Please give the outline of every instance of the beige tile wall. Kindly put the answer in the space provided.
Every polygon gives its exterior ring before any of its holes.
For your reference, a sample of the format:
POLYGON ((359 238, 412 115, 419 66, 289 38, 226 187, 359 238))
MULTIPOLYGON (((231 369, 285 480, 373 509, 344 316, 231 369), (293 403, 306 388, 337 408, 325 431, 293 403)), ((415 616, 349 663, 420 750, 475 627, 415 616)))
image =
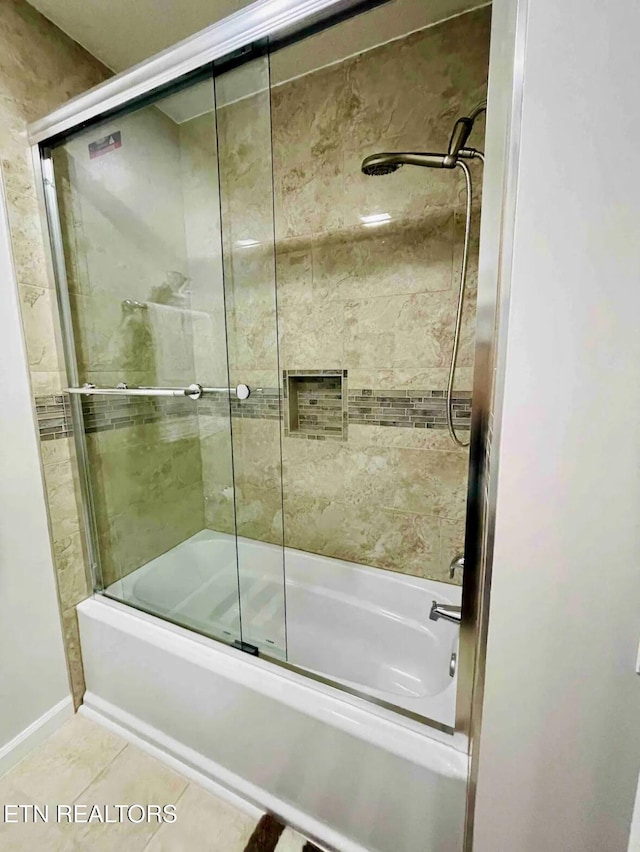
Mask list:
MULTIPOLYGON (((43 116, 60 104, 107 78, 110 72, 22 0, 4 0, 0 5, 0 154, 8 206, 13 254, 17 274, 32 385, 34 394, 58 393, 64 384, 63 365, 57 340, 56 302, 53 282, 48 275, 34 175, 30 159, 26 128, 29 122, 43 116)), ((84 689, 74 605, 87 595, 89 590, 82 550, 82 540, 70 445, 67 439, 42 443, 42 452, 60 600, 67 643, 67 652, 75 701, 79 702, 84 689)))
MULTIPOLYGON (((462 176, 455 173, 406 168, 391 176, 374 178, 361 175, 361 158, 379 150, 444 150, 456 117, 469 111, 486 94, 490 13, 485 7, 272 89, 272 118, 280 369, 347 369, 350 388, 445 389, 452 343, 464 228, 462 176), (359 217, 385 212, 393 218, 388 225, 364 228, 359 217)), ((454 445, 445 431, 350 425, 346 443, 283 439, 284 532, 286 545, 411 574, 446 580, 449 561, 463 546, 468 454, 454 445)), ((275 421, 243 420, 233 424, 237 489, 242 493, 245 512, 240 533, 278 542, 281 528, 279 425, 275 421)), ((241 236, 259 238, 272 218, 258 207, 270 190, 257 165, 266 159, 262 112, 253 97, 222 109, 224 127, 246 128, 237 136, 233 191, 237 208, 255 211, 241 236)), ((248 329, 242 376, 273 357, 273 276, 270 246, 244 251, 245 275, 235 272, 234 282, 244 290, 231 321, 248 329)), ((455 388, 471 390, 479 215, 473 219, 472 256, 455 388)), ((482 147, 485 126, 479 121, 471 141, 482 147)), ((474 164, 472 168, 478 187, 482 171, 474 164)))

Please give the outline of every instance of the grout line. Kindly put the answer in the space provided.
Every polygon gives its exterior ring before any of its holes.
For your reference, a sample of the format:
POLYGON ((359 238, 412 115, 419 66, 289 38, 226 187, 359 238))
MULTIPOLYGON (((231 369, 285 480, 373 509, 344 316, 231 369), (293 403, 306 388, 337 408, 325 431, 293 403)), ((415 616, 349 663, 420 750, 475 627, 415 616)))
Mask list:
POLYGON ((93 784, 106 773, 106 771, 123 752, 129 744, 125 741, 122 747, 98 772, 74 799, 72 804, 78 803, 79 800, 93 784))
MULTIPOLYGON (((175 801, 174 803, 176 807, 176 815, 177 813, 179 804, 191 786, 195 786, 199 789, 204 789, 190 781, 187 779, 186 785, 182 792, 175 801)), ((158 823, 141 852, 145 852, 153 840, 158 835, 159 831, 167 824, 158 823)), ((131 743, 127 744, 131 746, 131 743)))

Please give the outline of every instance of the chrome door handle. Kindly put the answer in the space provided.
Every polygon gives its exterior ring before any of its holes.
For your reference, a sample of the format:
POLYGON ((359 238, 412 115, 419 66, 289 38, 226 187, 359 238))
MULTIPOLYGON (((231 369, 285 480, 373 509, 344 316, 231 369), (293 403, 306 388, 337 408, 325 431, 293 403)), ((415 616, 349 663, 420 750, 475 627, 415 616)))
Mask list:
MULTIPOLYGON (((238 384, 235 389, 235 394, 236 398, 242 401, 248 398, 251 392, 249 387, 245 384, 238 384)), ((207 389, 204 390, 207 392, 207 389)))

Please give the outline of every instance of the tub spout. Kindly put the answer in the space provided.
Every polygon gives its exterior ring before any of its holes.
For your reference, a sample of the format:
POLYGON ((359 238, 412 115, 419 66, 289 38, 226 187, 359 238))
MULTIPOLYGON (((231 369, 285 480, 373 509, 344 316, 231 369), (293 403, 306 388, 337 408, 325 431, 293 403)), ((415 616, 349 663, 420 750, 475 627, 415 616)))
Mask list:
POLYGON ((451 605, 439 604, 434 600, 431 607, 429 618, 434 621, 441 619, 460 625, 461 621, 461 607, 451 605))

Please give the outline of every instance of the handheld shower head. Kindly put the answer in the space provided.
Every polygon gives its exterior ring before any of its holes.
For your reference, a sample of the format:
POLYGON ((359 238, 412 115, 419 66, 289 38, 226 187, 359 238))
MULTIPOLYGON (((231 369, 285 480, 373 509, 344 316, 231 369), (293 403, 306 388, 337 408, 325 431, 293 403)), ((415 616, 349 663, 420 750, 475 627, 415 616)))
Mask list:
POLYGON ((431 168, 439 168, 454 169, 460 158, 467 159, 473 159, 476 155, 475 149, 469 149, 465 147, 474 125, 475 121, 480 113, 486 110, 486 101, 482 101, 472 110, 471 115, 459 118, 455 124, 450 139, 447 153, 412 153, 408 152, 392 153, 377 153, 364 159, 361 166, 362 172, 369 176, 379 176, 386 175, 396 172, 402 165, 413 165, 431 168))
POLYGON ((362 171, 365 175, 372 176, 384 176, 395 172, 401 168, 401 164, 387 163, 381 160, 386 155, 374 155, 376 156, 366 158, 362 164, 362 171))
POLYGON ((401 152, 399 153, 381 153, 368 156, 362 163, 361 168, 363 173, 370 176, 386 175, 394 172, 404 165, 414 165, 433 168, 453 168, 453 164, 447 167, 445 154, 401 152))

